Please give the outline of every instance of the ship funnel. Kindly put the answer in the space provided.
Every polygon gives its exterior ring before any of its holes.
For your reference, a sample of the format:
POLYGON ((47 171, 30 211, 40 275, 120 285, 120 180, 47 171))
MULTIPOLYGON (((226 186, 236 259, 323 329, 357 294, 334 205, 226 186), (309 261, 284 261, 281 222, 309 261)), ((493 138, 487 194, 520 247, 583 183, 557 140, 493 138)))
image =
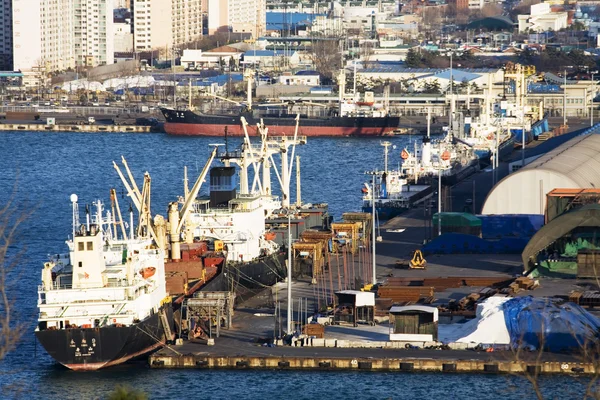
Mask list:
POLYGON ((431 141, 429 137, 424 137, 422 141, 421 161, 423 165, 430 165, 431 163, 431 141))

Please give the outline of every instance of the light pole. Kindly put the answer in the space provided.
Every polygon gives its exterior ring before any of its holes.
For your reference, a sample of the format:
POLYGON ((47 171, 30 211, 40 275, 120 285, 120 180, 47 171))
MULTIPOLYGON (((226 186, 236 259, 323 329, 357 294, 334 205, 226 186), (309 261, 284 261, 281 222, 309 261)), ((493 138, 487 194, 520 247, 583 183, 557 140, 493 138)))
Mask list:
POLYGON ((376 229, 375 198, 375 174, 373 174, 372 179, 372 188, 371 192, 372 194, 371 198, 372 202, 372 222, 373 220, 372 227, 372 284, 375 285, 376 283, 376 229))
POLYGON ((563 100, 563 126, 566 126, 567 122, 566 115, 566 104, 567 96, 566 92, 567 86, 567 80, 566 69, 564 72, 564 81, 563 100))
POLYGON ((440 146, 440 155, 438 164, 438 237, 441 236, 442 232, 441 223, 441 179, 442 175, 441 170, 442 172, 441 155, 441 143, 440 146))
POLYGON ((173 99, 174 109, 178 108, 177 107, 176 94, 177 87, 176 74, 175 66, 176 60, 176 49, 174 44, 172 48, 173 56, 172 64, 173 80, 174 84, 173 85, 174 88, 173 93, 173 99))
POLYGON ((292 280, 292 255, 291 248, 292 244, 291 227, 291 216, 289 208, 288 211, 288 254, 287 277, 287 333, 290 334, 292 333, 292 296, 291 292, 292 280))
POLYGON ((592 85, 590 94, 591 98, 590 103, 590 127, 592 127, 594 123, 594 115, 593 117, 594 109, 594 100, 595 94, 594 85, 595 87, 594 80, 594 75, 592 72, 591 77, 591 83, 592 85))

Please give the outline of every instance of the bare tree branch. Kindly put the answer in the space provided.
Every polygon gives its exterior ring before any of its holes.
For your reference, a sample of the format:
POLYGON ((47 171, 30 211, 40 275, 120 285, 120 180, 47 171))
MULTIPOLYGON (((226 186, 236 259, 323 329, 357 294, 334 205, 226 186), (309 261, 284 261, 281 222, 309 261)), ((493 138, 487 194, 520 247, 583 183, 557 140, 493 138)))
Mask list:
POLYGON ((12 196, 0 210, 0 361, 6 356, 6 354, 15 348, 25 329, 25 323, 16 319, 17 311, 14 307, 15 299, 10 295, 15 293, 16 289, 10 287, 17 279, 11 279, 16 271, 25 251, 18 239, 19 233, 22 227, 23 222, 29 217, 30 212, 26 212, 18 211, 14 203, 14 196, 12 196))

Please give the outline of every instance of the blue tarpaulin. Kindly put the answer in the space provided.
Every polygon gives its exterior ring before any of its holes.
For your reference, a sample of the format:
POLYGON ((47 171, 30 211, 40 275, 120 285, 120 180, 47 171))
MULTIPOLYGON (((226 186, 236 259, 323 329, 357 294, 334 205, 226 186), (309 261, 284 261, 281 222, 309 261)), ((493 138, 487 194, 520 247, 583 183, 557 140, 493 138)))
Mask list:
POLYGON ((544 225, 544 215, 532 214, 503 214, 501 215, 480 215, 476 216, 481 220, 481 231, 483 239, 497 239, 509 237, 524 238, 530 238, 544 225))
POLYGON ((594 344, 599 339, 600 320, 579 306, 573 303, 559 304, 547 298, 535 298, 528 296, 514 298, 507 301, 502 305, 507 329, 510 335, 511 347, 516 348, 542 349, 551 352, 561 352, 579 350, 594 344))
POLYGON ((506 237, 499 240, 485 240, 473 235, 458 233, 444 233, 444 234, 432 240, 422 247, 423 254, 520 254, 528 243, 528 239, 512 237, 506 237))

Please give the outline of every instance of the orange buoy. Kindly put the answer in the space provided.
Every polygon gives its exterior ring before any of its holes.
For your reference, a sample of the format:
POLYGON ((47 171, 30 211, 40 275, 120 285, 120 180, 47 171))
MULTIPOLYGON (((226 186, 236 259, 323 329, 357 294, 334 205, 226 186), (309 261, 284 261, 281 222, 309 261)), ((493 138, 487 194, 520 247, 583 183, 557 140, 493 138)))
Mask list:
POLYGON ((401 158, 405 160, 406 160, 410 155, 406 149, 403 149, 401 153, 401 158))
POLYGON ((447 161, 450 160, 451 156, 450 152, 446 150, 442 153, 441 158, 443 161, 447 161))

